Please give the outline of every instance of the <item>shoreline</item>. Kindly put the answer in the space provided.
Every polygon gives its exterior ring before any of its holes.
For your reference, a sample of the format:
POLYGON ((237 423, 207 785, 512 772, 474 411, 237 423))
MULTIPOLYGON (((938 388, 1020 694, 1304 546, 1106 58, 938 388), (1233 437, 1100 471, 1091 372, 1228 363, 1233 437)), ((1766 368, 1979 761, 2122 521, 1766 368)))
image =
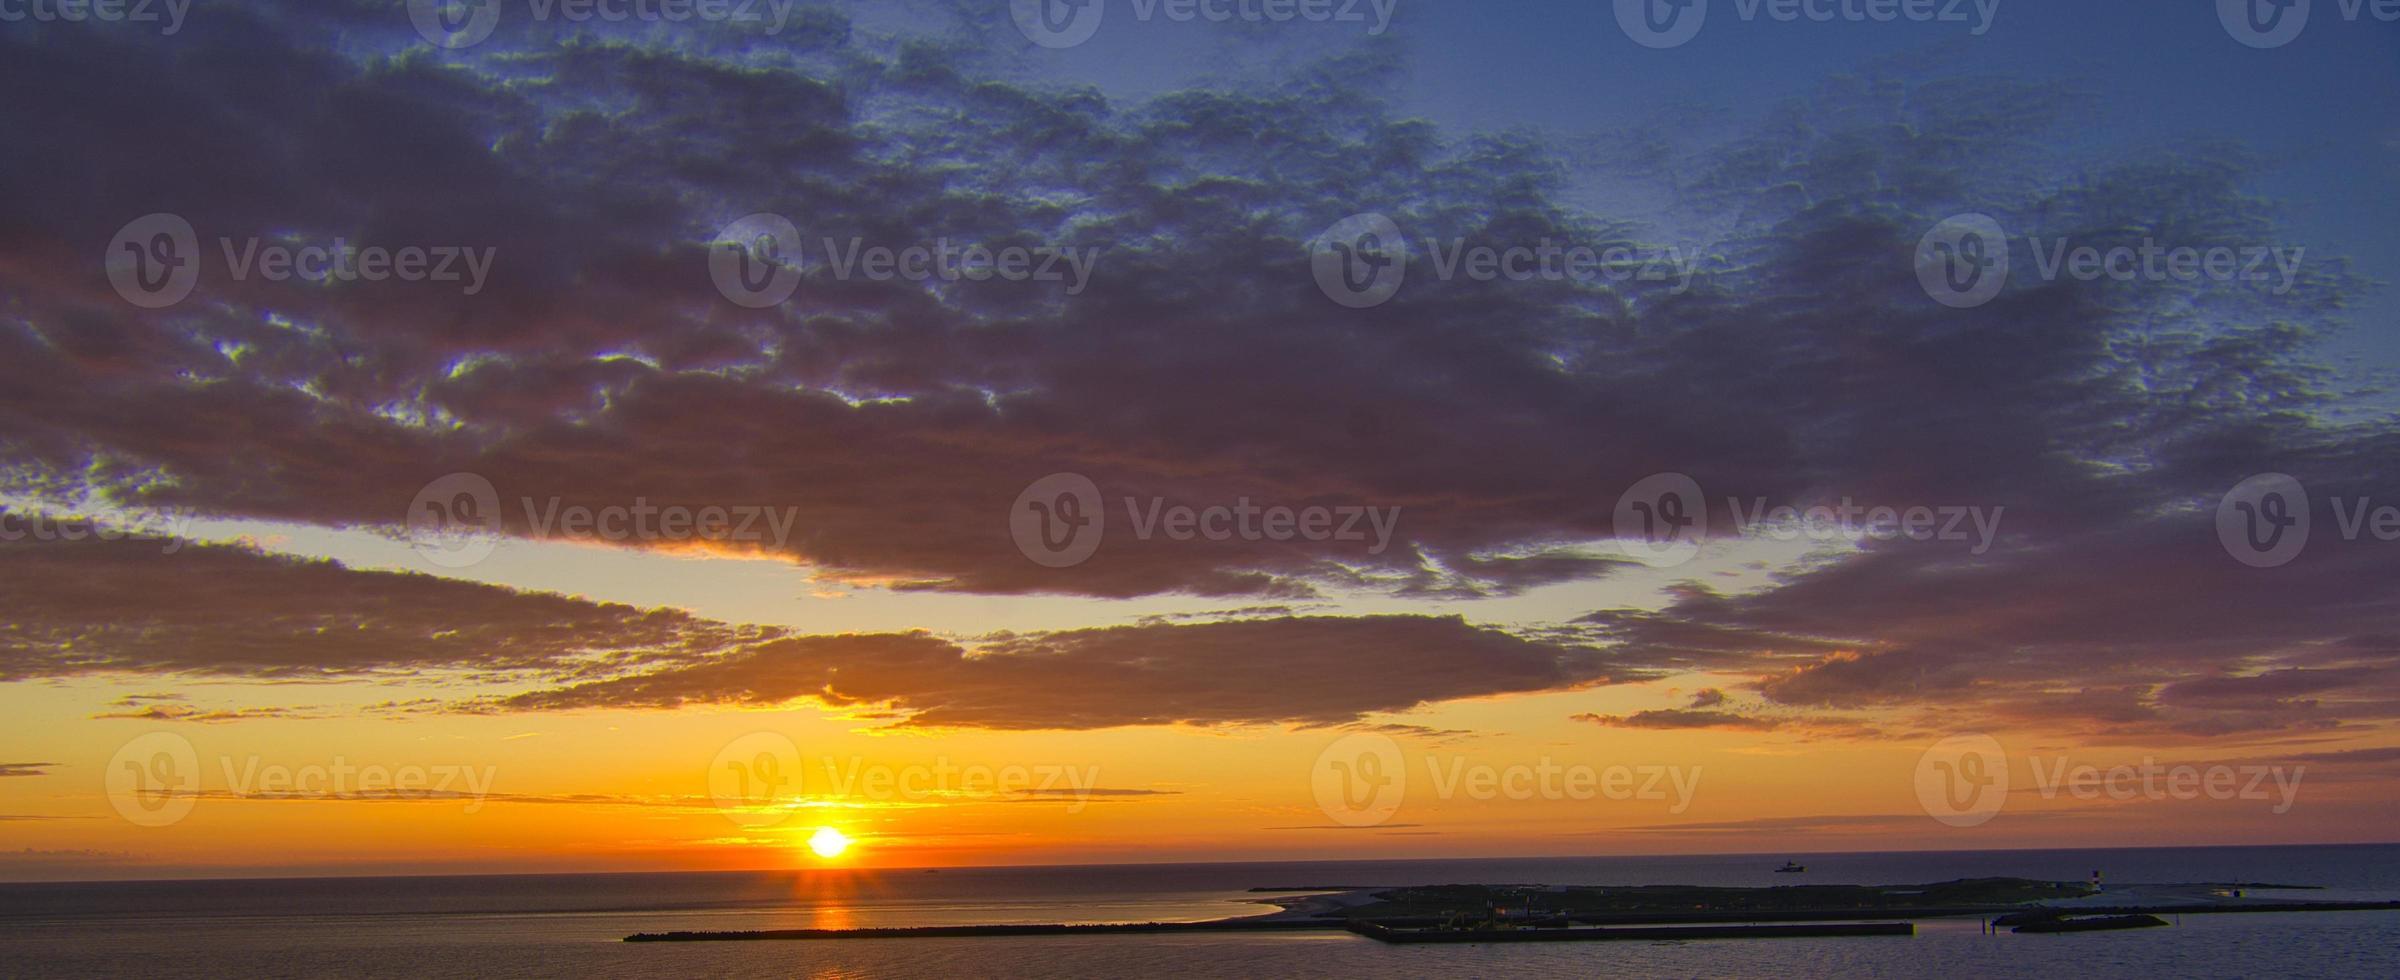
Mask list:
MULTIPOLYGON (((1990 918, 2032 912, 2076 917, 2103 916, 2319 912, 2400 911, 2400 900, 2299 900, 2226 896, 2224 884, 2136 885, 2060 900, 1885 907, 1841 906, 1779 908, 1672 908, 1564 912, 1522 921, 1507 940, 1633 938, 1637 933, 1623 927, 1695 927, 1685 938, 1895 934, 1896 926, 1934 919, 1990 918)), ((1316 893, 1255 899, 1256 903, 1277 906, 1274 912, 1189 922, 1103 923, 1035 923, 644 933, 625 936, 623 942, 690 942, 1128 935, 1188 933, 1342 931, 1383 938, 1397 931, 1420 930, 1435 936, 1458 917, 1416 914, 1354 914, 1412 889, 1405 887, 1291 889, 1316 893)), ((1520 898, 1534 892, 1534 886, 1453 886, 1414 886, 1479 890, 1520 898)), ((1457 931, 1454 938, 1410 941, 1473 941, 1492 932, 1457 931)), ((1770 889, 1712 889, 1717 893, 1757 893, 1770 889)), ((2267 890, 2315 890, 2315 886, 2279 885, 2267 890)), ((1895 894, 1915 894, 1908 886, 1881 886, 1895 894)), ((1572 894, 1542 888, 1542 894, 1572 894)))

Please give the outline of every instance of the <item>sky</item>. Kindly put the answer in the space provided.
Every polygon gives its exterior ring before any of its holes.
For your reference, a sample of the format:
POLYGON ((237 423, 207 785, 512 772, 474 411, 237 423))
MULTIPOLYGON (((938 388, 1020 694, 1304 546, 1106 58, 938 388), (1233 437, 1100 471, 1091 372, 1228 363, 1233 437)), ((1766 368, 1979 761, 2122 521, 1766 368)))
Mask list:
POLYGON ((2400 774, 2400 550, 2399 281, 2400 25, 2340 0, 2287 9, 2058 2, 1247 2, 493 3, 481 17, 417 2, 199 2, 91 20, 2 6, 0 162, 0 879, 850 867, 2386 841, 2400 774))

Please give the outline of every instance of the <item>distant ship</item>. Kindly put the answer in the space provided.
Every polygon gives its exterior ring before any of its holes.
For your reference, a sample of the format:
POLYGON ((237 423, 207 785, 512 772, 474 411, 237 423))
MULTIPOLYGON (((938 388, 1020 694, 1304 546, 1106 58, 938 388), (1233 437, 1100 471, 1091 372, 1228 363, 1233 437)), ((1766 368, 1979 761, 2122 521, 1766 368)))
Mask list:
POLYGON ((1777 873, 1802 873, 1806 871, 1806 867, 1797 863, 1793 862, 1787 860, 1786 864, 1774 870, 1777 873))

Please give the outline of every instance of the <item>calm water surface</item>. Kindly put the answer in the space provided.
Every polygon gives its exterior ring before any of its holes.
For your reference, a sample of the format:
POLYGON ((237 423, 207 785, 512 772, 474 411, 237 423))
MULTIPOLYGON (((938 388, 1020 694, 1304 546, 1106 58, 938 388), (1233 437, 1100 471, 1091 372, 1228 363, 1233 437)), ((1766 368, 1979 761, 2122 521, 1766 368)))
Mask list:
MULTIPOLYGON (((1343 934, 994 938, 704 944, 623 944, 619 938, 638 931, 1019 922, 1197 920, 1258 911, 1251 886, 1461 882, 1781 884, 1780 855, 964 870, 919 872, 672 874, 0 885, 0 976, 396 976, 439 972, 551 977, 1034 975, 1324 976, 1686 976, 1885 977, 1980 976, 2400 976, 2400 912, 2187 916, 2172 929, 2065 936, 1982 935, 1974 922, 1924 922, 1915 938, 1480 946, 1394 947, 1343 934)), ((2078 880, 2097 868, 2121 884, 2230 880, 2328 885, 2317 897, 2400 898, 2400 846, 1800 855, 1811 882, 1881 884, 1993 875, 2078 880)))

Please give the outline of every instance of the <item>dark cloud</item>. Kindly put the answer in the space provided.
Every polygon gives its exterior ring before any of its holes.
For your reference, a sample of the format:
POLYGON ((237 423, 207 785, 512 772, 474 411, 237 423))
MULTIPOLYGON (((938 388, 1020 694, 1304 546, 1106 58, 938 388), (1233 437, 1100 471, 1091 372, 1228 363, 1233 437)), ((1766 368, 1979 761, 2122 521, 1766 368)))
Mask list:
POLYGON ((1912 698, 1935 698, 1947 693, 1963 693, 1972 685, 1972 675, 1940 653, 1907 651, 1869 654, 1837 653, 1784 675, 1769 677, 1758 686, 1772 700, 1787 704, 1835 707, 1859 707, 1912 698))
POLYGON ((1629 716, 1619 716, 1585 713, 1572 716, 1572 720, 1593 723, 1606 727, 1673 730, 1680 729, 1728 729, 1769 730, 1779 726, 1781 722, 1770 718, 1745 716, 1734 712, 1685 709, 1654 709, 1637 712, 1629 716))
POLYGON ((208 724, 270 719, 289 720, 306 720, 338 717, 343 713, 316 706, 282 706, 211 708, 194 705, 188 696, 174 693, 131 694, 109 703, 110 709, 90 716, 96 720, 110 719, 185 722, 208 724))
MULTIPOLYGON (((10 596, 9 625, 0 635, 0 681, 106 673, 226 675, 254 678, 330 678, 442 671, 568 677, 687 659, 777 635, 775 630, 731 627, 671 610, 645 610, 420 575, 353 570, 334 562, 272 556, 244 548, 182 543, 171 552, 160 538, 0 541, 0 593, 10 596)), ((186 704, 124 704, 140 717, 209 720, 186 704)))
POLYGON ((2294 697, 2356 688, 2386 678, 2391 672, 2390 668, 2368 667, 2321 669, 2294 667, 2247 675, 2221 675, 2176 682, 2159 690, 2161 700, 2173 703, 2189 703, 2219 706, 2249 703, 2283 703, 2294 697))
POLYGON ((2400 694, 2390 655, 2379 642, 2358 640, 2400 626, 2400 607, 2378 583, 2400 574, 2400 549, 2338 539, 2313 542, 2299 562, 2277 569, 2249 569, 2224 553, 2206 516, 2189 513, 2168 518, 2130 518, 2120 527, 2051 537, 2040 545, 1964 563, 1931 547, 1877 548, 1837 565, 1792 575, 1776 588, 1743 596, 1691 595, 1658 613, 1614 613, 1591 618, 1595 636, 1614 639, 1629 663, 1675 664, 1756 675, 1756 690, 1786 706, 1946 711, 1942 727, 2039 725, 2103 736, 2209 737, 2361 727, 2393 717, 2400 694))
POLYGON ((21 763, 0 763, 0 777, 23 777, 49 775, 48 770, 59 764, 47 762, 23 762, 21 763))
MULTIPOLYGON (((75 78, 76 99, 8 110, 43 143, 19 148, 7 207, 37 247, 8 277, 26 312, 6 335, 13 457, 46 472, 145 502, 332 524, 392 524, 431 477, 464 469, 488 475, 509 500, 795 507, 802 531, 779 550, 874 580, 980 592, 1303 594, 1315 586, 1368 584, 1422 596, 1492 595, 1607 573, 1615 562, 1548 546, 1608 535, 1612 494, 1661 469, 1690 471, 1714 492, 1792 501, 1825 486, 1870 499, 2143 507, 2135 494, 2095 494, 2088 461, 2127 448, 2124 417, 2158 407, 2129 388, 2103 297, 2044 287, 1962 315, 1927 304, 1903 260, 1925 223, 1975 194, 2066 228, 2166 207, 2235 209, 2238 173, 2211 161, 2102 174, 2093 186, 2026 188, 2020 142, 2071 105, 2063 90, 1995 83, 1827 87, 1822 126, 1772 124, 1728 146, 1675 146, 1694 225, 1739 218, 1690 294, 1661 283, 1573 285, 1417 280, 1390 306, 1347 312, 1317 295, 1301 245, 1338 216, 1379 208, 1417 235, 1500 245, 1550 238, 1640 246, 1652 231, 1566 206, 1566 150, 1523 136, 1441 136, 1388 110, 1399 62, 1379 45, 1244 91, 1191 89, 1132 104, 996 78, 972 48, 891 47, 856 36, 831 13, 779 36, 701 31, 663 48, 601 29, 564 44, 538 26, 457 55, 423 49, 399 17, 331 16, 375 61, 308 43, 331 15, 268 4, 208 19, 166 43, 75 30, 14 39, 8 71, 28 85, 75 78), (493 247, 502 257, 489 289, 471 298, 418 282, 338 288, 216 281, 174 314, 139 314, 104 293, 93 256, 126 218, 151 210, 182 212, 211 236, 311 236, 493 247), (712 294, 702 245, 731 217, 774 209, 812 232, 903 244, 941 239, 1054 242, 1104 250, 1102 273, 1081 296, 999 283, 924 286, 832 280, 820 266, 792 305, 754 313, 712 294), (1094 562, 1060 571, 1026 563, 1006 536, 1005 507, 1034 478, 1063 469, 1090 474, 1110 498, 1400 507, 1406 547, 1375 555, 1348 543, 1174 542, 1115 535, 1094 562), (60 158, 125 161, 88 170, 39 165, 60 158), (1813 204, 1758 190, 1805 185, 1813 204)), ((2205 349, 2159 345, 2160 369, 2221 371, 2245 355, 2262 389, 2286 377, 2271 336, 2205 349)), ((2305 322, 2337 298, 2339 283, 2315 282, 2267 311, 2305 322)), ((1621 168, 1578 175, 1655 183, 1665 173, 1621 168)), ((510 532, 535 530, 508 506, 510 532)))
MULTIPOLYGON (((1638 679, 1591 648, 1537 642, 1449 617, 1268 617, 1208 623, 1166 623, 987 639, 970 647, 924 633, 785 637, 778 630, 726 625, 670 610, 648 610, 410 574, 352 570, 335 563, 272 556, 237 547, 91 537, 80 540, 0 543, 0 586, 25 603, 0 642, 0 670, 12 679, 117 673, 231 675, 262 679, 372 677, 567 683, 495 702, 394 701, 367 709, 370 714, 773 703, 809 698, 912 726, 1077 729, 1178 722, 1335 724, 1432 702, 1638 679)), ((146 693, 123 697, 95 717, 207 723, 326 717, 321 707, 201 707, 182 694, 146 693)), ((1431 738, 1463 734, 1411 728, 1431 738)))
POLYGON ((1393 722, 1377 723, 1353 722, 1338 726, 1341 730, 1366 732, 1394 737, 1402 737, 1422 740, 1435 745, 1457 744, 1485 734, 1471 730, 1445 729, 1424 725, 1393 722))
POLYGON ((906 714, 902 726, 1019 729, 1091 729, 1133 725, 1351 722, 1368 713, 1406 710, 1428 702, 1558 689, 1630 679, 1594 651, 1533 642, 1450 617, 1383 616, 1356 618, 1301 618, 1085 630, 1000 639, 971 648, 924 633, 786 638, 701 664, 524 694, 496 703, 494 709, 669 708, 699 704, 775 705, 806 698, 832 706, 888 707, 906 714))
POLYGON ((201 709, 188 706, 155 704, 142 706, 131 706, 114 711, 106 711, 90 716, 95 719, 122 719, 182 722, 209 724, 271 719, 282 720, 301 720, 331 718, 339 716, 320 708, 282 707, 266 707, 223 709, 201 709))
POLYGON ((966 647, 926 635, 769 638, 687 617, 215 549, 137 557, 144 545, 5 546, 0 589, 25 610, 0 637, 0 680, 117 671, 295 677, 449 669, 572 677, 509 708, 825 701, 904 708, 911 724, 1070 728, 1167 722, 1336 722, 1425 702, 1699 670, 1747 674, 1775 705, 1955 712, 1949 720, 2202 736, 2335 729, 2394 718, 2400 548, 2326 535, 2290 566, 2252 570, 2222 553, 2210 514, 2219 494, 2253 472, 2295 473, 2321 498, 2387 495, 2400 473, 2400 426, 2347 391, 2315 351, 2362 287, 2337 262, 2311 262, 2294 286, 2021 281, 1984 307, 1952 311, 1926 299, 1909 257, 1940 217, 1981 210, 2022 235, 2246 247, 2279 239, 2254 156, 2216 145, 2135 146, 2093 158, 2035 149, 2079 130, 2066 82, 1930 77, 1881 65, 1837 78, 1728 139, 1664 126, 1612 134, 1449 134, 1397 112, 1398 52, 1375 43, 1256 81, 1132 100, 1016 80, 988 32, 895 41, 818 8, 781 35, 727 27, 675 36, 523 24, 466 53, 429 50, 390 6, 262 2, 196 19, 172 39, 68 25, 0 27, 0 83, 58 95, 1 104, 0 289, 0 472, 13 492, 341 526, 394 526, 429 479, 472 470, 498 486, 508 533, 536 533, 518 501, 791 508, 792 536, 750 546, 900 589, 1117 597, 1179 592, 1290 601, 1345 588, 1433 600, 1512 595, 1622 568, 1579 547, 1612 535, 1616 495, 1659 471, 1696 478, 1715 534, 1737 531, 1727 500, 1980 507, 2003 516, 1989 548, 1890 541, 1814 562, 1739 596, 1685 587, 1663 611, 1605 610, 1537 641, 1436 618, 1282 619, 1073 632, 966 647), (493 279, 472 297, 443 283, 240 283, 207 268, 198 294, 170 311, 140 312, 110 293, 99 259, 116 228, 147 211, 174 211, 218 237, 494 248, 493 279), (1694 285, 1441 281, 1423 257, 1393 303, 1351 311, 1317 293, 1302 245, 1337 218, 1384 211, 1414 237, 1508 246, 1555 238, 1603 248, 1712 229, 1694 285), (816 257, 794 302, 760 311, 725 303, 705 276, 707 242, 729 219, 767 209, 809 233, 903 246, 946 238, 1101 249, 1091 286, 841 281, 816 257), (1141 540, 1121 521, 1124 500, 1397 508, 1396 543, 1141 540), (1004 511, 1033 479, 1064 470, 1094 478, 1116 522, 1091 562, 1050 570, 1017 553, 1004 511), (1677 203, 1649 226, 1572 205, 1593 182, 1677 203))
POLYGON ((2400 764, 2400 747, 2383 747, 2381 748, 2357 749, 2298 754, 2290 757, 2288 761, 2301 762, 2350 763, 2365 765, 2381 765, 2400 764))

